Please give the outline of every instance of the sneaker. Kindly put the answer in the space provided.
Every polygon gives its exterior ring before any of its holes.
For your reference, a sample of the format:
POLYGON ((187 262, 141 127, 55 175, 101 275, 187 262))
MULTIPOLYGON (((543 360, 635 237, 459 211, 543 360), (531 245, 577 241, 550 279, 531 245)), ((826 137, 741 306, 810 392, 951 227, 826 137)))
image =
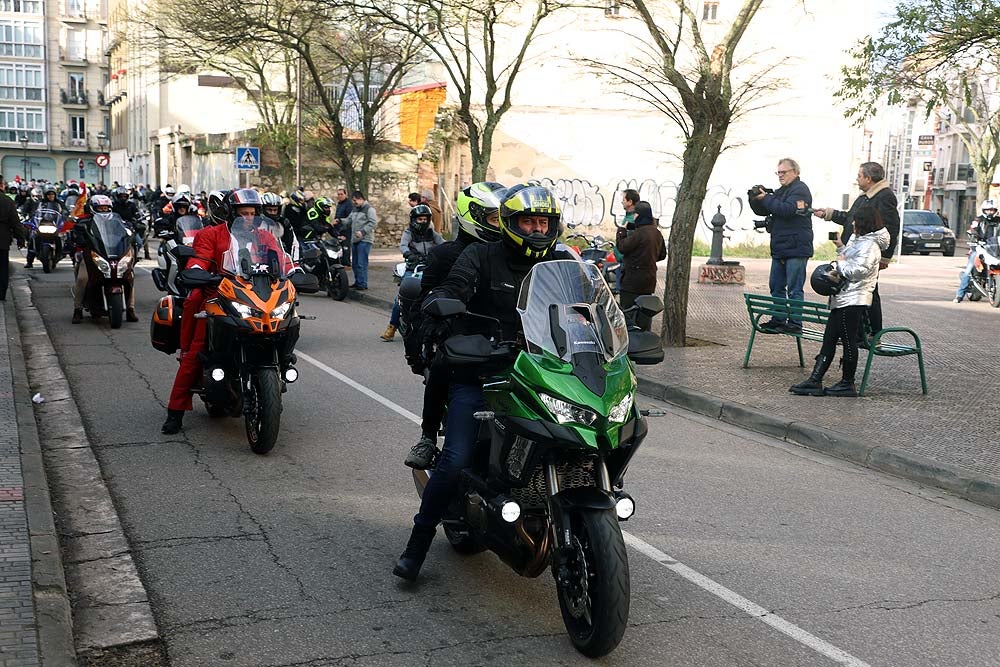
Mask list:
POLYGON ((963 299, 961 297, 957 297, 953 299, 953 303, 961 303, 963 299))
POLYGON ((422 435, 420 439, 411 449, 403 463, 407 466, 419 470, 425 470, 431 467, 439 452, 437 448, 435 439, 426 435, 422 435))
POLYGON ((789 321, 782 324, 779 330, 786 333, 802 333, 802 324, 789 321))

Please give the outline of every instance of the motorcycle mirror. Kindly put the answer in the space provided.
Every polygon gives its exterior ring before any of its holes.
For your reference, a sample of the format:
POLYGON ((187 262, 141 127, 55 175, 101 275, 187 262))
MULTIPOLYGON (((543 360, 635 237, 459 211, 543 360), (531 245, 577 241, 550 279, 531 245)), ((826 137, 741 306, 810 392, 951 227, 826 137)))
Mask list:
POLYGON ((627 356, 637 365, 656 365, 664 360, 664 352, 660 338, 657 334, 647 331, 630 331, 629 335, 627 356))
POLYGON ((429 315, 440 318, 444 318, 465 313, 467 308, 464 303, 457 299, 443 298, 437 298, 425 306, 423 310, 429 315))

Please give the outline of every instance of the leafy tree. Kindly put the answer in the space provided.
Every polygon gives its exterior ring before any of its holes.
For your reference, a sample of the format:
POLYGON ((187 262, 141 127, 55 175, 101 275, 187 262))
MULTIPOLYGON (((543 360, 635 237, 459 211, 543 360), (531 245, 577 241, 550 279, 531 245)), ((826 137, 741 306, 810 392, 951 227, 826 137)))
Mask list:
POLYGON ((494 134, 504 114, 511 108, 513 87, 542 22, 563 6, 554 0, 405 0, 401 2, 377 0, 359 3, 358 8, 395 29, 409 31, 443 65, 458 98, 457 116, 463 125, 469 141, 473 181, 485 180, 491 157, 494 134))
POLYGON ((903 0, 897 4, 894 18, 876 35, 860 41, 851 52, 856 62, 843 69, 842 85, 837 95, 849 105, 845 114, 859 123, 876 114, 882 106, 921 102, 927 115, 945 109, 969 153, 976 176, 978 193, 985 198, 1000 159, 1000 7, 992 0, 903 0))

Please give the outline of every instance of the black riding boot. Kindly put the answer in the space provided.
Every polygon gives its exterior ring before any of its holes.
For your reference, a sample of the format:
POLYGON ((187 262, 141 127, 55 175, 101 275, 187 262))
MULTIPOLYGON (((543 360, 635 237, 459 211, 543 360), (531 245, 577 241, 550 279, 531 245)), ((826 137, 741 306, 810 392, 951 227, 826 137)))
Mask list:
POLYGON ((789 388, 790 392, 797 395, 821 396, 825 394, 822 384, 822 380, 832 362, 833 356, 826 356, 821 354, 816 356, 814 368, 808 378, 804 381, 789 388))
POLYGON ((407 545, 393 570, 394 575, 412 582, 416 580, 437 529, 414 525, 407 545))
POLYGON ((182 426, 182 420, 185 412, 181 410, 168 410, 168 416, 161 429, 162 434, 172 435, 178 433, 182 426))
POLYGON ((858 393, 854 383, 857 366, 857 359, 852 362, 844 361, 842 367, 842 377, 841 381, 830 387, 825 390, 825 395, 845 397, 857 397, 858 393))

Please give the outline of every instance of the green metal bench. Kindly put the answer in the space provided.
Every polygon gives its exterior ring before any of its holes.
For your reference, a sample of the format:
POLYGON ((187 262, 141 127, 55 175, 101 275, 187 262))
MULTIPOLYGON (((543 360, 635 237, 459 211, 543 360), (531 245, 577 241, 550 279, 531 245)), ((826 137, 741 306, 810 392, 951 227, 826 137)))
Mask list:
MULTIPOLYGON (((776 335, 785 335, 796 339, 800 367, 805 367, 801 340, 822 342, 826 325, 830 312, 827 304, 774 297, 758 294, 744 293, 752 329, 743 365, 748 369, 752 348, 757 334, 776 335), (801 321, 803 325, 802 332, 771 331, 761 328, 761 323, 772 319, 801 321)), ((864 395, 873 359, 877 356, 898 357, 913 355, 917 357, 923 395, 928 393, 921 343, 917 333, 905 327, 887 327, 872 335, 866 321, 866 331, 867 345, 858 346, 868 351, 868 357, 858 395, 864 395), (887 334, 904 334, 912 337, 912 345, 880 341, 887 334)))

